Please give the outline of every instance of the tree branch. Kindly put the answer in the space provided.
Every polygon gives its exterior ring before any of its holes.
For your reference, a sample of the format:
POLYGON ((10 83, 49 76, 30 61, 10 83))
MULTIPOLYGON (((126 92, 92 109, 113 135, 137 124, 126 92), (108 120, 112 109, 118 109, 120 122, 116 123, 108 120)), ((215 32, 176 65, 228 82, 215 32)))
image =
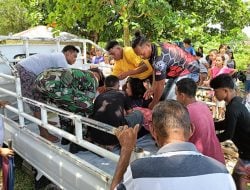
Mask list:
POLYGON ((139 18, 143 16, 143 15, 147 15, 144 13, 139 14, 141 15, 135 16, 130 16, 134 18, 139 18))

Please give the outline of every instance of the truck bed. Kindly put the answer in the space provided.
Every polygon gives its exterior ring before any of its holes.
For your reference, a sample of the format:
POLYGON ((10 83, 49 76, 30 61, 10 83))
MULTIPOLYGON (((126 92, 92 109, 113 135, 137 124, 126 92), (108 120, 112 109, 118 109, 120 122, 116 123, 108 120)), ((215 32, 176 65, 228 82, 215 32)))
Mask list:
MULTIPOLYGON (((24 126, 22 127, 16 122, 3 115, 0 115, 4 118, 5 130, 5 141, 12 138, 14 150, 38 171, 37 180, 43 175, 49 179, 58 186, 63 189, 83 189, 82 187, 87 190, 96 189, 109 189, 116 166, 117 159, 113 160, 108 157, 105 152, 107 150, 103 150, 104 154, 101 156, 93 152, 94 148, 89 151, 81 151, 76 154, 71 154, 68 150, 70 145, 63 145, 59 142, 54 144, 40 137, 37 124, 26 120, 24 126)), ((143 148, 147 155, 155 153, 157 150, 155 143, 149 134, 138 139, 137 146, 143 148)), ((118 146, 114 148, 113 152, 119 159, 119 148, 118 146)), ((60 133, 61 129, 58 129, 59 133, 53 133, 61 139, 60 133)), ((51 120, 58 121, 57 117, 51 120)), ((11 106, 5 106, 8 108, 11 106)))
MULTIPOLYGON (((79 151, 78 153, 74 154, 74 155, 98 168, 102 170, 108 174, 112 176, 113 176, 116 166, 116 162, 113 161, 107 158, 105 158, 90 151, 79 151)), ((155 142, 152 138, 150 134, 148 134, 138 139, 137 143, 137 147, 139 147, 143 148, 144 151, 150 152, 150 154, 152 154, 156 153, 157 149, 155 142)), ((32 124, 27 125, 27 129, 38 135, 39 133, 38 127, 34 124, 30 123, 32 124)), ((55 145, 67 151, 69 150, 69 145, 61 145, 60 140, 59 142, 54 144, 55 145)), ((119 155, 120 149, 119 145, 118 147, 117 145, 112 152, 118 155, 119 155)), ((53 121, 57 121, 57 118, 54 118, 53 121)))

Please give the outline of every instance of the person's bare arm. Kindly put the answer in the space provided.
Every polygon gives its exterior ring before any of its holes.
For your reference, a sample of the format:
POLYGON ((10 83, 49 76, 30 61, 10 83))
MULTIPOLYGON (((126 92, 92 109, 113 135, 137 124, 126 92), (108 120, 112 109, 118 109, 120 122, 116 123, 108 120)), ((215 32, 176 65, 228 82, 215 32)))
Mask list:
POLYGON ((133 128, 128 128, 128 126, 122 126, 117 129, 116 133, 115 133, 118 139, 121 146, 120 158, 117 164, 115 174, 114 174, 110 189, 112 190, 122 181, 124 173, 125 173, 130 161, 131 154, 136 144, 137 136, 137 134, 139 130, 139 125, 137 125, 133 128))
POLYGON ((154 106, 159 102, 160 98, 161 97, 164 90, 165 80, 164 78, 163 80, 157 81, 154 82, 153 87, 153 99, 149 105, 149 108, 152 109, 153 109, 154 106))
POLYGON ((229 74, 231 76, 237 72, 237 69, 233 69, 229 74))
POLYGON ((138 66, 140 67, 135 68, 135 69, 124 72, 123 72, 118 76, 119 80, 122 80, 129 76, 139 74, 144 72, 148 70, 148 69, 147 65, 143 62, 138 66))
POLYGON ((208 69, 208 73, 207 80, 203 81, 203 84, 201 85, 208 86, 210 85, 210 82, 212 78, 212 74, 211 71, 212 73, 211 69, 208 69))

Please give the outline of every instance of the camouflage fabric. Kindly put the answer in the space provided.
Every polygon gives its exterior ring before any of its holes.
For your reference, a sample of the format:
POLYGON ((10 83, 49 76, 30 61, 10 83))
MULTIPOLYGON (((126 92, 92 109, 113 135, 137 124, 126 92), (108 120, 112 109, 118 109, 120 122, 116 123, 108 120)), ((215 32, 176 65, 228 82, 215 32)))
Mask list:
POLYGON ((98 86, 98 83, 93 74, 89 71, 82 70, 73 68, 68 69, 62 68, 56 69, 50 69, 43 72, 37 77, 35 83, 35 87, 43 96, 44 100, 51 102, 55 104, 60 108, 64 109, 71 112, 76 113, 83 115, 87 114, 88 115, 92 113, 93 107, 93 99, 95 98, 96 90, 98 86))

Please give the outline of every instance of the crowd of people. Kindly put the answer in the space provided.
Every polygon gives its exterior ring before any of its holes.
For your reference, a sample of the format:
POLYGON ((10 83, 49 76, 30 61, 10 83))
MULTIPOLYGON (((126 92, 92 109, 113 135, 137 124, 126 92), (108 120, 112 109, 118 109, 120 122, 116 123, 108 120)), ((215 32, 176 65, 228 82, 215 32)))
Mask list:
MULTIPOLYGON (((187 38, 183 40, 183 47, 168 42, 160 43, 154 43, 137 31, 130 47, 123 47, 115 40, 109 41, 105 48, 107 52, 103 55, 100 49, 95 50, 95 56, 91 59, 91 63, 98 64, 105 61, 105 56, 114 61, 114 65, 111 74, 105 77, 100 69, 94 68, 85 71, 67 67, 75 63, 79 50, 73 46, 65 46, 61 53, 46 55, 34 55, 22 61, 16 65, 21 81, 23 96, 44 102, 52 103, 60 108, 113 126, 117 128, 115 136, 105 133, 89 126, 84 134, 85 139, 112 151, 114 146, 121 146, 120 156, 110 189, 229 189, 236 189, 245 190, 250 182, 250 113, 244 103, 243 99, 236 95, 236 63, 233 56, 233 51, 226 45, 222 45, 217 49, 211 49, 206 57, 203 51, 203 47, 199 47, 196 52, 192 45, 191 40, 187 38), (136 144, 136 139, 145 134, 151 135, 159 148, 157 154, 147 158, 139 159, 129 163, 132 152, 136 144), (222 107, 226 111, 219 113, 220 121, 214 121, 213 113, 205 103, 196 100, 197 86, 204 86, 212 88, 217 103, 225 102, 222 107), (232 140, 238 149, 239 155, 238 161, 231 176, 226 169, 224 156, 220 143, 227 140, 232 140), (120 86, 121 80, 126 80, 124 85, 120 86)), ((60 127, 74 135, 74 125, 72 121, 60 116, 60 127)), ((58 138, 39 125, 41 136, 52 142, 58 142, 58 138)), ((250 64, 246 73, 246 94, 250 93, 250 64)), ((68 150, 72 153, 86 150, 72 142, 68 150)), ((30 105, 35 117, 40 118, 40 108, 30 105)), ((62 138, 60 143, 67 144, 71 142, 66 139, 62 138)))

